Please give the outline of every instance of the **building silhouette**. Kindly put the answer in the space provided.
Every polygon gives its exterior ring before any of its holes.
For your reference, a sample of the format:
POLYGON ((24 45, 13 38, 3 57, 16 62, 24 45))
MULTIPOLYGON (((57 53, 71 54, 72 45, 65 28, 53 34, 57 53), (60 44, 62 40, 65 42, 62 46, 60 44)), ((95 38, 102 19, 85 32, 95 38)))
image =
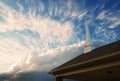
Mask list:
POLYGON ((93 50, 93 51, 86 53, 76 57, 76 58, 73 59, 58 67, 50 71, 49 73, 54 75, 55 77, 55 81, 63 81, 63 78, 68 79, 72 79, 80 81, 120 81, 120 41, 119 41, 112 43, 101 47, 93 50))
POLYGON ((120 81, 120 41, 115 42, 101 47, 95 49, 91 51, 90 50, 89 34, 89 30, 87 24, 88 23, 85 23, 86 27, 86 43, 84 51, 84 53, 71 60, 56 68, 50 71, 49 74, 51 74, 55 76, 55 81, 63 81, 63 79, 71 79, 79 81, 120 81))

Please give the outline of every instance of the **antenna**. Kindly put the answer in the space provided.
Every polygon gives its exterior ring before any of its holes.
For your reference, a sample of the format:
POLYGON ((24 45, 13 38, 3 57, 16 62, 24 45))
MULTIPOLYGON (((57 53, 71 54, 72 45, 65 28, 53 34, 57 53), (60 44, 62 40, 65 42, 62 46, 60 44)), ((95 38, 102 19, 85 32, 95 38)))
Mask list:
POLYGON ((88 26, 86 19, 85 20, 85 25, 86 37, 86 43, 84 49, 84 53, 86 53, 90 51, 91 51, 90 44, 90 39, 88 26))

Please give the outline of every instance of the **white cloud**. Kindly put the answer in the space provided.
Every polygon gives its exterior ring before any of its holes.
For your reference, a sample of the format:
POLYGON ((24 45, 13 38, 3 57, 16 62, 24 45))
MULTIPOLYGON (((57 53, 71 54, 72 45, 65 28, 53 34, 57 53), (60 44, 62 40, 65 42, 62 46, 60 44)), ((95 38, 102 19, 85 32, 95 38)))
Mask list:
POLYGON ((119 20, 115 22, 108 27, 110 28, 115 28, 120 25, 120 21, 119 20))
POLYGON ((7 67, 8 69, 12 64, 16 62, 22 58, 24 58, 24 57, 26 54, 28 50, 27 48, 19 44, 19 42, 14 39, 10 39, 6 38, 7 39, 0 39, 0 64, 4 69, 5 67, 7 71, 7 67))
POLYGON ((102 12, 95 18, 98 19, 102 20, 106 18, 106 15, 107 11, 104 11, 102 12))
POLYGON ((104 22, 101 24, 111 24, 107 26, 109 27, 107 28, 115 28, 119 26, 120 24, 120 19, 117 13, 114 13, 110 11, 104 11, 100 13, 96 18, 96 19, 103 20, 102 22, 104 22))
POLYGON ((33 71, 43 71, 41 72, 45 71, 45 72, 50 70, 60 65, 73 58, 81 54, 82 52, 83 54, 83 49, 85 42, 83 41, 81 42, 80 43, 68 46, 66 46, 50 50, 45 53, 41 54, 35 50, 30 52, 26 59, 22 60, 13 66, 12 67, 9 71, 12 72, 10 71, 14 72, 18 72, 33 71))
POLYGON ((103 37, 103 39, 108 40, 110 40, 106 42, 115 41, 116 41, 117 37, 117 33, 113 30, 109 30, 104 27, 96 27, 95 32, 96 35, 97 33, 97 36, 95 36, 99 38, 103 37))
POLYGON ((111 22, 113 24, 110 24, 108 28, 115 28, 119 26, 120 25, 120 21, 119 16, 115 15, 113 16, 113 14, 111 12, 112 15, 108 16, 107 18, 108 22, 111 22))
MULTIPOLYGON (((82 41, 82 42, 73 45, 67 46, 62 47, 47 51, 47 52, 43 54, 38 54, 40 53, 35 50, 30 52, 28 56, 26 56, 26 58, 21 60, 10 68, 8 72, 4 74, 1 74, 0 77, 3 77, 2 80, 13 81, 23 81, 21 80, 31 81, 31 79, 33 80, 40 81, 44 81, 42 80, 49 81, 47 80, 52 81, 53 81, 53 76, 50 76, 47 72, 56 67, 60 65, 77 56, 81 54, 82 52, 83 54, 83 49, 85 42, 86 41, 82 41)), ((93 44, 96 44, 92 46, 96 46, 95 47, 97 46, 98 48, 100 44, 101 47, 101 43, 103 46, 105 43, 105 41, 99 40, 101 41, 97 40, 95 40, 94 39, 93 44)))
POLYGON ((85 12, 83 13, 78 15, 78 19, 80 20, 81 19, 85 16, 87 12, 85 12))
MULTIPOLYGON (((0 2, 0 15, 4 20, 4 22, 0 22, 0 32, 4 33, 9 31, 11 32, 15 30, 21 31, 25 31, 23 30, 28 29, 32 31, 32 32, 36 32, 39 33, 40 37, 39 39, 35 39, 31 37, 28 37, 24 35, 19 36, 24 39, 21 41, 25 43, 29 46, 28 47, 27 49, 26 47, 21 45, 17 40, 19 40, 20 39, 14 40, 16 38, 12 37, 10 37, 14 39, 0 39, 0 44, 1 44, 0 48, 1 60, 0 64, 4 64, 3 63, 7 64, 11 64, 24 57, 26 54, 28 50, 28 48, 33 49, 35 48, 36 49, 40 47, 40 45, 42 45, 44 46, 41 46, 41 50, 48 50, 49 48, 48 44, 51 43, 56 43, 60 45, 60 46, 64 46, 66 42, 67 42, 72 39, 73 39, 73 35, 75 35, 75 32, 73 32, 73 24, 71 22, 67 21, 63 23, 61 23, 57 21, 51 19, 47 17, 35 16, 35 12, 32 8, 25 14, 22 13, 23 9, 23 6, 21 4, 17 3, 17 5, 20 9, 20 13, 19 11, 16 11, 10 7, 0 2), (6 59, 3 59, 4 58, 6 59), (13 59, 14 58, 16 59, 13 59)), ((39 10, 42 11, 44 10, 44 6, 41 2, 39 10)), ((79 16, 80 19, 83 15, 78 13, 77 14, 73 14, 75 16, 79 16)), ((35 67, 34 65, 32 66, 32 65, 29 67, 35 67)), ((60 11, 56 11, 57 14, 60 11)), ((74 41, 80 41, 78 40, 80 39, 76 40, 74 41)), ((69 12, 69 14, 72 14, 72 13, 69 12)), ((61 11, 63 10, 61 9, 60 9, 61 11)), ((69 5, 71 4, 70 2, 69 5)), ((17 35, 16 36, 17 38, 17 35)))
POLYGON ((62 42, 60 43, 66 42, 70 39, 73 33, 72 25, 73 24, 69 22, 61 23, 60 23, 54 20, 49 19, 51 18, 36 17, 34 13, 36 13, 32 10, 29 10, 28 14, 26 15, 21 14, 23 13, 17 12, 9 7, 1 3, 0 4, 0 15, 2 15, 3 19, 4 17, 5 22, 0 22, 0 30, 1 28, 0 32, 11 31, 16 30, 20 30, 29 29, 35 32, 41 33, 40 34, 40 36, 42 40, 49 39, 45 41, 54 42, 54 41, 58 42, 62 42), (4 8, 4 12, 3 10, 4 8), (53 38, 55 39, 52 39, 53 38))
POLYGON ((24 8, 23 7, 21 4, 17 3, 17 5, 19 8, 21 12, 22 12, 24 8))

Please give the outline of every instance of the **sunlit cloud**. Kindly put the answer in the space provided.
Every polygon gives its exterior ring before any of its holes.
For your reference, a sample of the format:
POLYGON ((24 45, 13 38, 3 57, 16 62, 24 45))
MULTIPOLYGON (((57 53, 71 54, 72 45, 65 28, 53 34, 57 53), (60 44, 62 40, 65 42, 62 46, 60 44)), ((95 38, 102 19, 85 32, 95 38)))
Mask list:
MULTIPOLYGON (((41 81, 45 79, 46 78, 50 78, 50 80, 54 78, 50 76, 47 76, 49 75, 45 72, 47 72, 55 67, 56 67, 64 63, 72 58, 73 58, 81 54, 82 52, 83 54, 83 49, 85 42, 86 41, 84 41, 80 42, 80 43, 68 46, 65 46, 51 50, 49 50, 45 53, 43 54, 39 54, 37 51, 37 50, 30 51, 28 55, 27 54, 26 58, 22 59, 16 63, 12 66, 11 67, 8 71, 7 74, 4 75, 3 73, 2 76, 6 76, 2 78, 5 80, 11 81, 15 79, 18 80, 20 76, 21 77, 24 77, 21 75, 27 74, 32 75, 36 75, 36 71, 38 75, 39 74, 41 78, 40 77, 39 80, 41 81), (41 79, 42 77, 42 75, 46 76, 42 78, 44 79, 41 79)), ((36 76, 31 76, 32 79, 36 78, 34 77, 36 76)), ((29 76, 27 81, 31 80, 30 79, 30 78, 29 76)), ((36 77, 37 79, 38 79, 38 77, 36 77)))
POLYGON ((63 23, 61 23, 57 21, 53 20, 49 18, 39 17, 37 17, 32 13, 35 12, 30 10, 27 15, 25 15, 21 13, 17 12, 9 7, 4 5, 4 4, 1 3, 0 6, 1 4, 1 13, 3 13, 3 16, 2 16, 5 20, 5 22, 4 23, 0 23, 0 27, 1 31, 0 29, 1 32, 12 31, 17 30, 21 31, 26 29, 30 29, 31 31, 38 32, 40 35, 41 41, 52 42, 62 43, 66 42, 72 38, 72 34, 74 33, 73 31, 73 27, 71 22, 67 21, 63 23), (2 8, 4 8, 4 11, 2 11, 2 8))
MULTIPOLYGON (((28 51, 33 50, 39 50, 40 55, 41 53, 51 49, 52 48, 63 46, 68 44, 66 43, 75 38, 74 37, 76 32, 73 31, 73 27, 74 27, 72 22, 70 21, 60 22, 56 20, 51 19, 50 17, 36 16, 35 14, 35 10, 32 9, 32 8, 25 14, 24 14, 21 12, 25 9, 24 8, 21 4, 17 3, 17 5, 19 8, 20 9, 19 12, 12 8, 1 2, 0 3, 0 14, 1 16, 4 20, 4 22, 0 22, 0 32, 5 34, 6 32, 7 34, 8 39, 4 38, 6 37, 2 37, 1 36, 2 40, 0 40, 1 46, 0 45, 1 55, 2 53, 1 57, 7 58, 5 59, 1 59, 1 64, 3 63, 8 64, 12 64, 18 61, 22 58, 26 58, 25 57, 28 51), (38 39, 34 38, 32 38, 36 35, 32 36, 25 36, 27 35, 20 33, 25 30, 31 30, 29 31, 38 33, 39 38, 38 39), (13 31, 17 31, 18 32, 12 34, 16 34, 12 38, 10 34, 9 36, 9 32, 15 32, 13 31), (25 45, 22 44, 24 43, 25 45), (16 59, 11 59, 14 58, 16 59), (12 61, 7 61, 10 60, 12 61), (7 48, 7 52, 6 50, 7 48), (22 40, 19 40, 20 39, 22 40)), ((87 13, 80 13, 80 14, 76 12, 75 13, 72 17, 71 13, 72 14, 69 10, 70 17, 73 18, 79 16, 79 20, 80 19, 87 13)), ((40 7, 40 11, 42 11, 44 10, 44 6, 41 2, 40 7)), ((73 3, 67 3, 69 8, 71 9, 69 5, 73 3)), ((79 38, 76 38, 78 39, 74 41, 79 41, 79 38)), ((59 11, 55 11, 55 12, 60 13, 59 11)), ((63 10, 59 9, 57 10, 61 10, 61 11, 63 10)), ((27 32, 28 34, 30 33, 28 32, 27 32)))
MULTIPOLYGON (((46 1, 42 0, 18 0, 14 1, 2 0, 0 2, 0 66, 2 69, 1 68, 0 72, 6 72, 1 74, 0 75, 0 80, 5 81, 30 81, 34 79, 36 81, 53 81, 53 76, 48 74, 47 73, 47 72, 56 67, 77 56, 83 53, 83 50, 85 42, 85 20, 87 21, 90 32, 90 40, 92 48, 93 49, 115 41, 117 40, 115 39, 120 39, 118 29, 119 31, 120 20, 119 15, 120 11, 116 10, 112 11, 112 9, 106 9, 106 1, 108 4, 109 0, 105 1, 95 1, 94 5, 91 1, 87 0, 66 0, 68 1, 60 0, 58 1, 54 0, 50 0, 46 1)), ((118 7, 119 3, 112 5, 114 9, 118 7)))
POLYGON ((30 51, 28 55, 25 59, 23 59, 19 62, 13 66, 12 67, 10 71, 17 72, 32 71, 48 71, 52 69, 52 68, 62 64, 71 59, 71 57, 73 58, 82 53, 83 53, 83 49, 85 42, 83 41, 78 44, 71 45, 69 46, 65 46, 58 48, 50 50, 47 51, 47 52, 40 54, 39 53, 37 50, 30 51))
MULTIPOLYGON (((9 67, 14 63, 23 58, 24 58, 24 57, 28 51, 28 49, 20 44, 19 43, 19 42, 14 39, 10 39, 6 38, 7 39, 1 39, 0 42, 0 64, 1 66, 5 66, 5 65, 9 67)), ((6 70, 7 72, 7 67, 6 70)))
MULTIPOLYGON (((38 54, 40 53, 36 50, 30 51, 26 57, 26 58, 23 59, 16 63, 12 66, 11 67, 7 73, 0 75, 5 77, 3 77, 3 80, 12 81, 19 80, 23 79, 24 80, 26 78, 27 80, 25 81, 31 81, 29 80, 33 79, 37 81, 43 81, 45 79, 51 81, 53 80, 53 76, 47 75, 49 74, 45 73, 56 67, 64 63, 72 58, 73 58, 83 53, 83 49, 85 44, 85 41, 84 41, 80 42, 80 43, 68 46, 65 46, 51 50, 48 50, 46 53, 42 54, 38 54), (25 75, 28 77, 24 77, 25 75), (39 77, 37 76, 38 74, 39 76, 39 77), (31 76, 28 76, 29 75, 31 76)), ((105 44, 104 41, 94 40, 94 41, 92 46, 97 47, 95 46, 100 47, 98 46, 103 45, 105 44)))

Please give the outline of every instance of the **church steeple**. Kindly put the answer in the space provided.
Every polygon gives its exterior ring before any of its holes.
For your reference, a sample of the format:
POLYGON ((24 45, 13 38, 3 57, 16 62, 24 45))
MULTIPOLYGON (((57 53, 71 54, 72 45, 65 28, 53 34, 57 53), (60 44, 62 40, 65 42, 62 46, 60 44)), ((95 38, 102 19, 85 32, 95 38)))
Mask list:
POLYGON ((86 37, 86 41, 84 49, 84 53, 86 53, 90 51, 91 51, 90 44, 90 39, 89 30, 86 19, 85 21, 85 29, 86 37))

